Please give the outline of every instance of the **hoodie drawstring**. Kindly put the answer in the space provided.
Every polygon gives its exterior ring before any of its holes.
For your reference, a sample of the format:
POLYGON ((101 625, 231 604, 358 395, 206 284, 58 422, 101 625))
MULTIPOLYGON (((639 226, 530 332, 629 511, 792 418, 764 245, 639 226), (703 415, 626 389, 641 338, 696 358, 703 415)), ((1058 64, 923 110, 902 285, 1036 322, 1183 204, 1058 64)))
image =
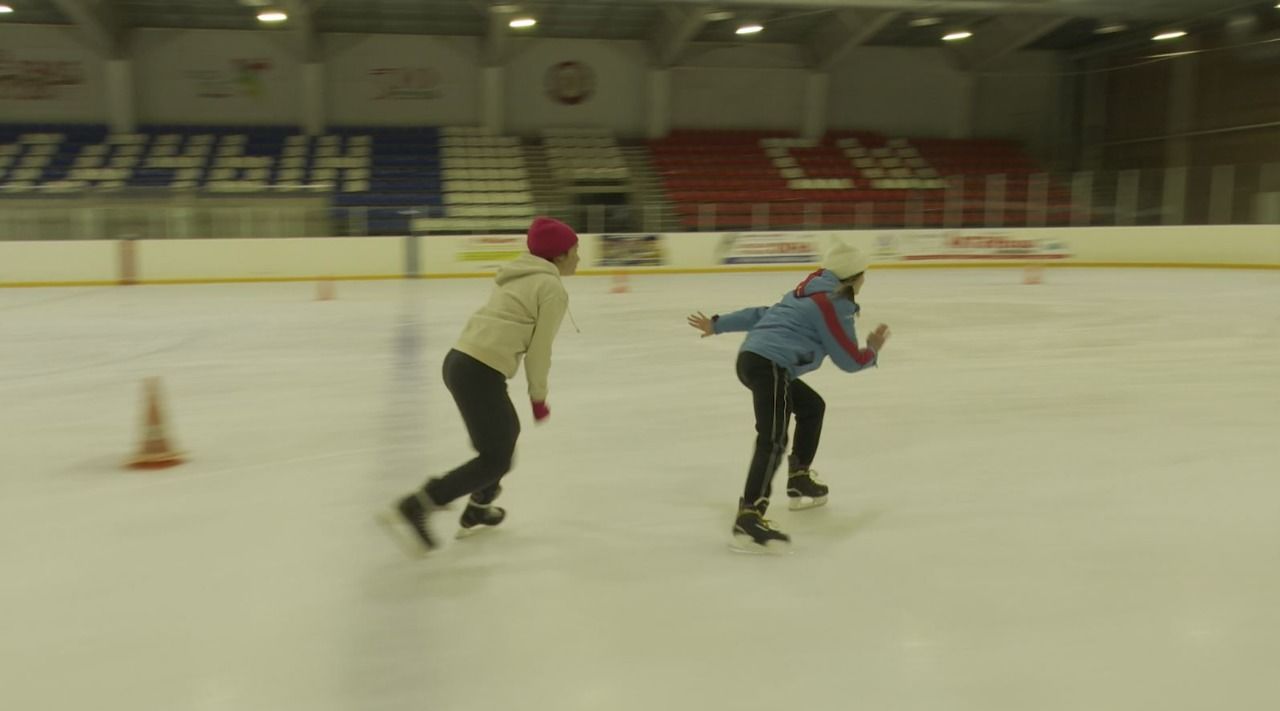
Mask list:
POLYGON ((571 310, 567 305, 566 310, 569 316, 571 322, 576 332, 580 334, 581 330, 576 323, 571 310))

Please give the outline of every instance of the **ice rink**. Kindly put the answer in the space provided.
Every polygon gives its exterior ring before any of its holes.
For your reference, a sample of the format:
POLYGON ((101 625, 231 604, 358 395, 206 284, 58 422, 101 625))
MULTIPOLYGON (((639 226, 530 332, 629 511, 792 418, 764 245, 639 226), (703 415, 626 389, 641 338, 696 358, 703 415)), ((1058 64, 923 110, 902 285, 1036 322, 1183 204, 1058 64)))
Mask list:
POLYGON ((684 315, 771 304, 804 273, 632 277, 630 293, 612 294, 608 278, 567 278, 575 326, 566 319, 554 351, 548 425, 533 426, 522 374, 509 385, 524 424, 515 470, 504 482, 507 523, 421 560, 407 560, 374 522, 391 500, 471 456, 464 430, 440 378, 441 359, 490 287, 488 280, 338 283, 336 301, 315 302, 313 283, 0 290, 0 707, 7 710, 184 711, 598 711, 836 709, 871 711, 1259 711, 1280 705, 1280 272, 1052 269, 1042 285, 1023 285, 1017 270, 872 270, 862 296, 861 335, 883 321, 894 331, 878 368, 850 376, 829 365, 806 379, 828 400, 826 430, 815 467, 833 490, 828 507, 791 513, 780 500, 769 517, 795 540, 790 556, 734 555, 726 545, 753 438, 749 395, 732 373, 738 334, 699 340, 684 315), (173 470, 141 473, 120 468, 139 436, 141 378, 162 377, 172 436, 191 461, 173 470))

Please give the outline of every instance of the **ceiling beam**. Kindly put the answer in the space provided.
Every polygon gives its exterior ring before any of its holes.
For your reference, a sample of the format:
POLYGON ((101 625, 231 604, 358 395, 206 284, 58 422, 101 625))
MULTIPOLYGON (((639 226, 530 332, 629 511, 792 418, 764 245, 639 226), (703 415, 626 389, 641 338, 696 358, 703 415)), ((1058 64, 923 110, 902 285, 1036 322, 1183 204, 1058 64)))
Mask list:
POLYGON ((812 63, 814 68, 824 71, 828 71, 847 54, 857 47, 863 45, 899 16, 899 12, 846 9, 835 13, 836 22, 824 23, 815 31, 808 45, 813 48, 812 63))
POLYGON ((1126 32, 1120 37, 1090 44, 1082 48, 1071 51, 1066 56, 1072 61, 1081 62, 1110 54, 1122 52, 1128 49, 1145 44, 1150 44, 1150 33, 1144 34, 1140 36, 1136 33, 1126 32))
POLYGON ((689 45, 707 23, 705 7, 697 6, 678 8, 666 6, 652 39, 652 44, 657 66, 665 68, 677 63, 689 45))
MULTIPOLYGON (((1108 40, 1094 43, 1070 53, 1069 58, 1074 61, 1082 61, 1151 46, 1152 31, 1162 26, 1168 27, 1175 25, 1188 28, 1193 27, 1200 23, 1224 17, 1228 17, 1240 11, 1249 11, 1257 7, 1256 1, 1242 4, 1236 3, 1224 6, 1220 2, 1214 7, 1196 15, 1190 15, 1185 11, 1179 16, 1154 17, 1147 15, 1137 15, 1132 13, 1121 15, 1120 19, 1128 21, 1132 26, 1130 30, 1108 40)), ((1169 47, 1166 51, 1177 52, 1179 47, 1169 47)), ((1162 53, 1163 48, 1153 53, 1162 53)))
POLYGON ((485 19, 485 34, 482 40, 481 54, 483 65, 489 67, 500 66, 503 62, 509 46, 509 21, 518 14, 505 9, 512 7, 516 3, 498 2, 492 3, 488 0, 470 0, 471 6, 485 19), (503 11, 494 10, 494 5, 505 6, 503 11))
POLYGON ((485 66, 500 66, 503 62, 508 44, 508 24, 510 20, 506 15, 491 11, 486 11, 486 32, 483 43, 482 54, 485 66))
POLYGON ((1075 18, 1065 16, 1047 17, 1003 16, 982 24, 972 40, 949 46, 962 70, 973 71, 984 68, 996 61, 1031 44, 1075 18))
MULTIPOLYGON (((781 10, 830 8, 877 10, 939 14, 959 13, 1029 15, 1059 15, 1067 8, 1073 17, 1113 18, 1118 12, 1133 16, 1145 16, 1154 19, 1169 19, 1188 12, 1185 7, 1180 10, 1175 3, 1148 0, 1139 8, 1133 8, 1133 1, 1105 0, 1073 0, 1069 3, 1041 2, 1029 2, 1025 0, 761 0, 732 0, 735 8, 763 6, 781 10)), ((678 5, 704 4, 707 0, 663 0, 678 5)), ((1197 0, 1200 6, 1207 9, 1222 0, 1197 0)))
POLYGON ((53 0, 58 9, 74 23, 88 45, 97 53, 105 58, 114 59, 122 58, 126 50, 126 30, 120 13, 111 0, 102 0, 93 6, 84 0, 53 0))
POLYGON ((314 20, 314 11, 311 0, 277 0, 289 17, 288 21, 291 32, 296 39, 298 54, 304 62, 314 62, 320 60, 320 43, 314 20))

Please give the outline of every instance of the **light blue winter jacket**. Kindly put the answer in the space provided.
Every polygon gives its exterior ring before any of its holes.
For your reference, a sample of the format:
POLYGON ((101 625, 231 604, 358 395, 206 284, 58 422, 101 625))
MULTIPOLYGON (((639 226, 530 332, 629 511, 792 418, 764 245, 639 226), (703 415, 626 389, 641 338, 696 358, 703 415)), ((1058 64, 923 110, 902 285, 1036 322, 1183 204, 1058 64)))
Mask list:
POLYGON ((859 348, 853 320, 860 307, 850 299, 835 295, 842 285, 836 275, 828 270, 819 270, 808 277, 772 307, 754 307, 716 316, 714 320, 714 333, 748 331, 740 350, 758 354, 786 368, 792 379, 817 369, 828 355, 842 371, 855 372, 877 364, 877 354, 872 348, 859 348))

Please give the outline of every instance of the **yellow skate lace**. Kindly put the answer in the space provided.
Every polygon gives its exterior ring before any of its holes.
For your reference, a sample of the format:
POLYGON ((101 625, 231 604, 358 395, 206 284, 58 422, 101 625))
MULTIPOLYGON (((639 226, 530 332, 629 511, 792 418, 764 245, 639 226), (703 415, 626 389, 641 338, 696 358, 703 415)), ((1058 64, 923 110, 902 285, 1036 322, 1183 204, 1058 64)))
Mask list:
POLYGON ((773 525, 771 521, 765 518, 760 512, 753 510, 748 510, 748 512, 757 516, 763 528, 770 531, 779 532, 773 525))

